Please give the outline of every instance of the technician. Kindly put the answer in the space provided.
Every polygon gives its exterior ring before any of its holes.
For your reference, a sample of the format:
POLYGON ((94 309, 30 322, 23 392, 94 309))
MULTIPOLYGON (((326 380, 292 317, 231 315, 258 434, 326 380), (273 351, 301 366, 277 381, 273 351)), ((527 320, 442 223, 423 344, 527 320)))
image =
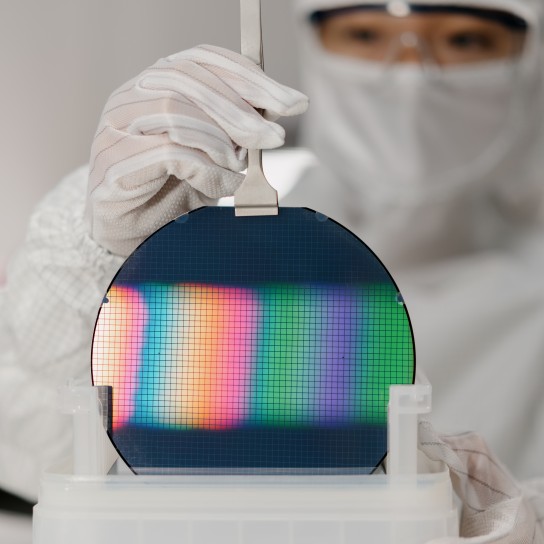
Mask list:
POLYGON ((307 170, 286 202, 308 205, 338 219, 365 240, 388 267, 404 295, 414 328, 417 364, 424 368, 433 386, 433 420, 440 431, 478 430, 516 475, 523 478, 543 474, 544 441, 544 290, 541 285, 544 269, 544 173, 543 2, 539 0, 430 1, 410 6, 403 2, 348 2, 344 0, 297 0, 297 14, 303 25, 301 37, 304 90, 311 98, 311 107, 303 118, 303 142, 319 156, 320 165, 307 170))
MULTIPOLYGON (((516 0, 437 2, 351 2, 347 0, 297 0, 305 90, 313 101, 303 125, 303 141, 317 156, 309 161, 307 153, 278 152, 269 159, 300 179, 283 203, 309 206, 324 212, 356 232, 383 260, 404 293, 414 327, 418 360, 434 386, 434 421, 440 430, 479 430, 506 464, 520 479, 541 474, 544 449, 544 293, 540 285, 544 265, 541 163, 543 138, 542 39, 543 3, 539 0, 516 0)), ((300 114, 307 108, 306 96, 272 81, 248 60, 235 53, 212 46, 201 46, 163 59, 113 93, 105 107, 92 147, 90 164, 68 177, 42 202, 32 219, 26 244, 8 270, 8 283, 0 295, 0 420, 0 486, 34 499, 41 468, 69 449, 68 423, 55 413, 56 389, 69 377, 88 379, 90 346, 95 317, 108 283, 127 255, 147 236, 181 213, 232 194, 242 179, 247 148, 276 148, 284 143, 283 129, 273 121, 279 116, 300 114), (254 110, 266 109, 266 120, 254 110)), ((469 484, 479 469, 468 459, 469 484)))

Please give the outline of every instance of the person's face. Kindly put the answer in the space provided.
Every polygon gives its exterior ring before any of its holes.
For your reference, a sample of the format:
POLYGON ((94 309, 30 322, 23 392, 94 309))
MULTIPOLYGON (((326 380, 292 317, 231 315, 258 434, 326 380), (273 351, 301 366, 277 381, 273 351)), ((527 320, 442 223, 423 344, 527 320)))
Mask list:
POLYGON ((373 61, 405 63, 421 63, 429 60, 441 66, 468 64, 512 58, 520 54, 525 40, 525 33, 518 29, 514 30, 499 22, 473 15, 453 13, 414 13, 401 17, 393 16, 383 10, 371 10, 363 9, 330 15, 319 23, 318 30, 322 44, 328 51, 338 54, 373 61))

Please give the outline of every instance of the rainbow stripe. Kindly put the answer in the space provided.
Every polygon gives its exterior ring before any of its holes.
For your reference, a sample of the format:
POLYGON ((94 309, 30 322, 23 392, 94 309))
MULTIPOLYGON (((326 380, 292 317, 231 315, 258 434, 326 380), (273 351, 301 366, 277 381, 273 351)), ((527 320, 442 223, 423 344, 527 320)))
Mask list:
POLYGON ((94 381, 96 385, 111 385, 113 389, 113 430, 129 425, 162 429, 191 429, 214 430, 273 427, 335 427, 362 424, 383 424, 386 420, 389 385, 393 383, 411 383, 413 368, 413 348, 410 328, 404 307, 397 302, 397 292, 393 285, 375 284, 353 287, 330 285, 261 285, 246 287, 194 284, 173 285, 144 282, 136 286, 112 286, 98 318, 93 347, 94 381))

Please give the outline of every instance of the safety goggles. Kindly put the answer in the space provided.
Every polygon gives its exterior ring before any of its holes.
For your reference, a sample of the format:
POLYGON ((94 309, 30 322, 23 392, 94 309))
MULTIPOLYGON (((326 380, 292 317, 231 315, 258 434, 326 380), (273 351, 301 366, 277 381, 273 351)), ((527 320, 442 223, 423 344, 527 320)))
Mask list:
POLYGON ((458 5, 433 5, 408 3, 401 0, 395 0, 384 4, 367 4, 314 12, 311 17, 324 47, 331 52, 370 61, 388 63, 410 63, 433 64, 442 67, 514 59, 522 54, 526 45, 529 28, 528 22, 518 15, 504 10, 484 9, 458 5))

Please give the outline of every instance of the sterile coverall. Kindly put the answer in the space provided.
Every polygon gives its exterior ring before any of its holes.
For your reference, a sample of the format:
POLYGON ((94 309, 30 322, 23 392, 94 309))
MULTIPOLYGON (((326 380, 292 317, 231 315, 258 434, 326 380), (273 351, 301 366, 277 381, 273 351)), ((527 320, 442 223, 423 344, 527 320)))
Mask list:
MULTIPOLYGON (((284 203, 309 206, 337 219, 361 237, 378 254, 399 285, 413 323, 417 359, 433 386, 433 422, 442 431, 478 430, 516 475, 524 478, 543 474, 544 446, 544 290, 541 285, 544 269, 544 66, 541 25, 544 17, 544 3, 540 0, 487 0, 454 4, 499 9, 515 13, 528 22, 526 42, 520 58, 509 62, 447 67, 435 76, 416 64, 401 64, 384 67, 360 59, 342 58, 323 49, 309 24, 302 27, 302 62, 306 93, 311 97, 311 106, 303 118, 303 143, 318 154, 320 165, 307 169, 284 203)), ((353 4, 344 0, 298 0, 298 18, 306 22, 310 12, 353 4)), ((416 2, 420 4, 448 4, 452 2, 416 2)))
MULTIPOLYGON (((433 384, 435 425, 440 429, 481 431, 519 478, 539 476, 544 448, 544 340, 544 295, 539 285, 544 262, 541 234, 543 215, 540 146, 544 144, 542 40, 544 3, 540 0, 504 0, 454 3, 512 11, 528 22, 528 40, 522 56, 509 66, 461 68, 430 76, 418 65, 378 67, 328 53, 320 45, 309 17, 314 11, 352 5, 348 0, 298 0, 305 87, 313 102, 304 122, 303 136, 320 160, 303 152, 277 152, 268 163, 300 178, 283 203, 315 207, 355 231, 383 260, 402 290, 413 322, 418 360, 433 384), (456 110, 473 107, 474 126, 456 124, 456 110), (428 140, 429 126, 443 128, 444 139, 428 140), (487 117, 489 133, 477 135, 481 111, 487 117)), ((56 389, 69 378, 90 379, 89 362, 94 321, 106 288, 125 257, 144 239, 179 214, 233 193, 242 178, 247 148, 272 149, 283 144, 283 129, 269 119, 302 113, 307 107, 305 95, 275 83, 241 55, 211 46, 201 46, 163 59, 113 93, 106 105, 93 143, 90 164, 64 179, 38 207, 30 223, 26 243, 12 263, 0 299, 0 487, 35 499, 40 470, 70 449, 69 421, 56 413, 56 389), (266 109, 266 120, 254 108, 266 109)), ((542 485, 535 481, 522 489, 474 434, 441 439, 424 423, 419 436, 426 455, 447 461, 464 507, 462 534, 478 542, 544 542, 542 485)))

